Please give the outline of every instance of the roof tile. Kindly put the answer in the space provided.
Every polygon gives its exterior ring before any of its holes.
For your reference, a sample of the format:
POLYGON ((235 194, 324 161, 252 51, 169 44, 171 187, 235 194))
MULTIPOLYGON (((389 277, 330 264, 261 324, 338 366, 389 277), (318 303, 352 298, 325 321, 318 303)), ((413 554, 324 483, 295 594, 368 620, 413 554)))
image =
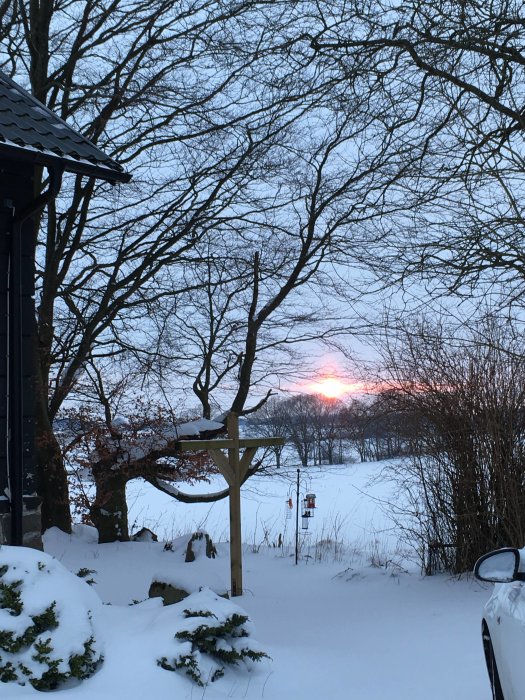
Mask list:
POLYGON ((19 152, 21 148, 31 154, 35 161, 45 164, 49 162, 59 162, 69 171, 98 177, 112 181, 128 181, 130 177, 117 162, 111 159, 92 143, 76 131, 7 76, 0 71, 0 143, 4 152, 7 147, 19 152))

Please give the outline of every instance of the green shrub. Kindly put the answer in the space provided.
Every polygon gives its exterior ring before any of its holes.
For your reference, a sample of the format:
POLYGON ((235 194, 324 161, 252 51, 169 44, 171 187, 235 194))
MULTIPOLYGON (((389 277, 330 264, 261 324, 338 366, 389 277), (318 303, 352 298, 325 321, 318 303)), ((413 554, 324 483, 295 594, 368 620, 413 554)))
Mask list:
POLYGON ((213 611, 200 609, 195 611, 185 609, 183 615, 186 620, 192 620, 192 624, 176 633, 174 638, 182 643, 180 652, 170 661, 164 656, 156 662, 164 669, 174 671, 182 671, 199 686, 205 686, 208 678, 212 683, 224 675, 226 666, 235 666, 247 660, 260 661, 265 658, 269 658, 267 654, 254 648, 248 639, 249 633, 246 627, 248 617, 237 612, 230 612, 221 621, 213 611))
POLYGON ((0 682, 30 683, 35 689, 43 691, 54 690, 70 678, 83 679, 92 675, 102 660, 102 656, 96 645, 89 605, 94 608, 102 604, 85 582, 79 580, 57 562, 43 553, 21 548, 2 546, 0 550, 0 682), (61 635, 61 642, 57 643, 55 632, 65 623, 71 628, 71 635, 61 635), (60 605, 52 596, 60 590, 60 605))

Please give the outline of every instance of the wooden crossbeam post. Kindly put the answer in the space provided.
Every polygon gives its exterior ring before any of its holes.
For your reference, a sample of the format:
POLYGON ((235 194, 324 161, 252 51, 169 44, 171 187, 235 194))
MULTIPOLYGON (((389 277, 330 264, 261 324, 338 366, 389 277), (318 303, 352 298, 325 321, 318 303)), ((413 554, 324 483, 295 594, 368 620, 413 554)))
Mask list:
POLYGON ((240 439, 238 414, 229 413, 226 424, 228 439, 194 440, 177 440, 178 449, 182 451, 193 451, 206 450, 225 479, 229 486, 230 549, 231 591, 232 597, 243 595, 242 567, 241 503, 240 496, 240 490, 258 448, 285 444, 283 438, 254 438, 240 439), (240 449, 244 450, 241 457, 240 449), (227 455, 222 450, 227 450, 227 455))
POLYGON ((241 524, 241 506, 240 495, 241 481, 239 445, 239 427, 238 414, 230 413, 227 419, 227 429, 228 437, 236 444, 228 450, 228 459, 232 475, 232 482, 230 486, 229 506, 230 524, 230 555, 231 577, 231 596, 241 596, 243 592, 242 573, 242 547, 241 524))

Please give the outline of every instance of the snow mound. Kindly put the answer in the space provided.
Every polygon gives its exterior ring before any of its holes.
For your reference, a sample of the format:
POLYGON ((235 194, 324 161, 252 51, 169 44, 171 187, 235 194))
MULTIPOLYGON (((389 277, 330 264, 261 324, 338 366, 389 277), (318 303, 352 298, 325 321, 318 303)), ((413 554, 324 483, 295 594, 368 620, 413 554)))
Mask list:
POLYGON ((87 583, 71 573, 52 557, 42 552, 26 548, 6 546, 0 546, 0 681, 7 682, 29 683, 38 690, 54 689, 70 678, 83 679, 91 676, 102 659, 102 653, 96 633, 97 619, 103 607, 100 599, 87 583))

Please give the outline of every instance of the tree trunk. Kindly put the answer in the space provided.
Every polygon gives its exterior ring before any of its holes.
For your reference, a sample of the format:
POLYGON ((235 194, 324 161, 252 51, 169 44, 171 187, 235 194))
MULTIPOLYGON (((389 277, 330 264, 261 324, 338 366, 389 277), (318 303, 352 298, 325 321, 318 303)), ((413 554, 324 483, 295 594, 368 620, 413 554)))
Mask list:
POLYGON ((36 428, 37 486, 38 494, 42 499, 42 531, 55 526, 67 533, 71 533, 71 518, 67 477, 62 454, 47 415, 47 410, 40 405, 37 400, 36 419, 36 428))
POLYGON ((126 497, 126 484, 128 479, 123 474, 112 472, 108 474, 108 470, 94 470, 94 476, 96 487, 96 496, 90 510, 91 521, 98 531, 99 543, 108 543, 118 541, 129 541, 128 516, 126 497))

